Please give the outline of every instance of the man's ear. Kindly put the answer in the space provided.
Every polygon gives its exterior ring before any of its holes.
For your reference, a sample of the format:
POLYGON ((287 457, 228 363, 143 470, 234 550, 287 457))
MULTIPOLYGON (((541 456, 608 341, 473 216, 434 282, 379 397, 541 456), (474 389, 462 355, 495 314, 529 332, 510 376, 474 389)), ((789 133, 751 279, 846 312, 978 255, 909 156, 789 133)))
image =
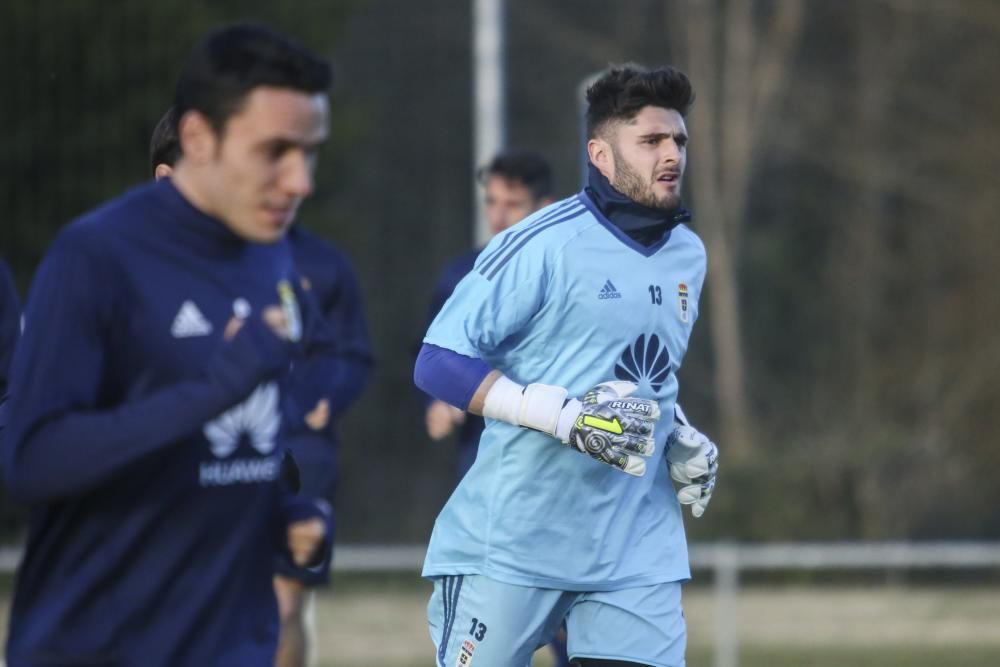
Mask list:
POLYGON ((165 163, 161 163, 155 166, 154 174, 155 180, 158 181, 164 178, 170 177, 173 171, 172 167, 165 163))
POLYGON ((587 146, 588 157, 591 163, 607 178, 611 180, 614 173, 614 162, 613 155, 610 144, 606 140, 599 138, 589 139, 587 146))
POLYGON ((199 111, 191 110, 183 115, 178 124, 178 136, 181 147, 181 151, 184 157, 195 163, 205 162, 215 156, 218 138, 215 131, 207 117, 199 111))

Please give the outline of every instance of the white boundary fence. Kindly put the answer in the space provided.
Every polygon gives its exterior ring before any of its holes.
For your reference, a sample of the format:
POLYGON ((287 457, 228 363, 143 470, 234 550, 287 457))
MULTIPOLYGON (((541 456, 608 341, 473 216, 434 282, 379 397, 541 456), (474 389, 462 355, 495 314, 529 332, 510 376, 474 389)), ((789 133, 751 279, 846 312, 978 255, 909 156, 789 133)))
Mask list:
POLYGON ((932 568, 949 569, 1000 568, 1000 542, 882 542, 877 543, 792 543, 746 544, 732 543, 696 544, 691 546, 691 564, 694 569, 710 569, 714 576, 716 614, 715 667, 739 667, 739 633, 738 600, 741 571, 920 569, 932 568))
MULTIPOLYGON (((1000 568, 1000 542, 947 542, 801 543, 744 544, 722 542, 711 544, 693 544, 690 548, 691 565, 694 570, 711 570, 714 579, 716 614, 715 667, 739 667, 739 635, 738 600, 741 571, 821 570, 966 569, 1000 568)), ((425 545, 341 545, 336 548, 334 570, 341 572, 363 572, 420 571, 425 553, 425 545)), ((15 570, 20 554, 17 548, 0 549, 0 572, 8 573, 15 570)))

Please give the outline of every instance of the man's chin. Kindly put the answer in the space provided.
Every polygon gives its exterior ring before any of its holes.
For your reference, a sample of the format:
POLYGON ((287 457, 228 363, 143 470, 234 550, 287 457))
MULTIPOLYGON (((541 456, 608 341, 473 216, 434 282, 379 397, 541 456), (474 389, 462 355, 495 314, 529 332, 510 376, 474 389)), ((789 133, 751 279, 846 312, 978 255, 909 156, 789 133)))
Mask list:
POLYGON ((258 243, 267 244, 271 244, 276 243, 284 237, 291 225, 287 225, 277 230, 269 230, 266 234, 262 234, 261 237, 257 241, 258 243))
POLYGON ((637 202, 648 208, 669 213, 674 211, 679 208, 681 201, 679 197, 667 197, 659 198, 651 197, 646 200, 641 202, 637 202))
POLYGON ((674 195, 669 195, 661 197, 655 197, 651 207, 662 211, 671 212, 677 209, 681 204, 681 200, 680 196, 674 195))
POLYGON ((244 239, 253 243, 264 244, 272 244, 278 242, 283 238, 290 227, 290 224, 274 225, 269 224, 265 226, 260 226, 241 235, 244 239))

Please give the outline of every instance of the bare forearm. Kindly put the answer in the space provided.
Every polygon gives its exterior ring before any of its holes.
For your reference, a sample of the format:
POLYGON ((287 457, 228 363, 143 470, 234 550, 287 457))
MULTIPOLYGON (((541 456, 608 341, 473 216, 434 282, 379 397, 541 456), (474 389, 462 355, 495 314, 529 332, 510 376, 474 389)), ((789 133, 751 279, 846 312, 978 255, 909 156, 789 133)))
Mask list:
POLYGON ((476 390, 468 407, 469 412, 476 415, 482 416, 486 397, 492 387, 503 374, 499 371, 494 369, 490 371, 476 390))

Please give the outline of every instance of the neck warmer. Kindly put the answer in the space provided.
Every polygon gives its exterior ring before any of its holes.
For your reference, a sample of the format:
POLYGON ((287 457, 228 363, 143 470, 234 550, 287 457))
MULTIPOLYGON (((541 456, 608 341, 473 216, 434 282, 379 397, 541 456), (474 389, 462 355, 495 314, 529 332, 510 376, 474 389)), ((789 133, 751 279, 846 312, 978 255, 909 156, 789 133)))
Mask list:
POLYGON ((630 238, 641 245, 648 247, 658 242, 678 224, 690 221, 691 213, 681 205, 670 211, 645 206, 636 202, 614 189, 608 180, 592 163, 588 167, 588 184, 585 189, 586 193, 608 220, 630 238))

